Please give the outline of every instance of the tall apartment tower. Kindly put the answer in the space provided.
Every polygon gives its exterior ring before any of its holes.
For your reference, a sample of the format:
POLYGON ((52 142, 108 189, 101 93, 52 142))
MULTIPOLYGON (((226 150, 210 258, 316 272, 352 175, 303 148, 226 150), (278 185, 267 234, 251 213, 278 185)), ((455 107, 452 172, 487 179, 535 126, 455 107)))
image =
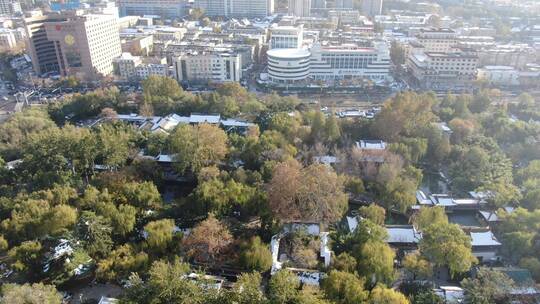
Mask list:
POLYGON ((24 20, 28 39, 27 47, 32 60, 33 67, 37 74, 42 74, 50 72, 56 72, 63 76, 75 76, 84 80, 97 80, 102 76, 111 74, 113 70, 113 59, 121 55, 121 47, 118 26, 118 19, 112 15, 82 15, 80 11, 68 11, 60 13, 53 13, 42 16, 31 17, 24 20))
POLYGON ((363 14, 372 17, 376 15, 380 15, 382 14, 383 0, 362 0, 362 5, 361 10, 363 14))
POLYGON ((310 15, 312 0, 289 0, 289 4, 288 13, 291 15, 299 17, 309 17, 310 15))
POLYGON ((216 16, 242 18, 262 18, 274 14, 274 0, 195 0, 194 7, 203 9, 206 15, 215 17, 216 16))

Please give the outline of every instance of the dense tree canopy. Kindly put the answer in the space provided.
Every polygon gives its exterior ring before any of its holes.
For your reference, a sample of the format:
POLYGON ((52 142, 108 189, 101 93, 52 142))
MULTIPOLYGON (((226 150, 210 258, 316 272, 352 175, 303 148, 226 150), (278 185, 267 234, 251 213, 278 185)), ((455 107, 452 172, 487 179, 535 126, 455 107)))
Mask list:
POLYGON ((329 166, 314 164, 304 168, 296 161, 288 161, 276 165, 274 169, 272 179, 268 185, 268 191, 270 207, 275 216, 281 221, 288 222, 297 220, 321 222, 334 222, 342 216, 346 208, 347 200, 347 195, 343 192, 344 188, 342 182, 334 171, 329 166))

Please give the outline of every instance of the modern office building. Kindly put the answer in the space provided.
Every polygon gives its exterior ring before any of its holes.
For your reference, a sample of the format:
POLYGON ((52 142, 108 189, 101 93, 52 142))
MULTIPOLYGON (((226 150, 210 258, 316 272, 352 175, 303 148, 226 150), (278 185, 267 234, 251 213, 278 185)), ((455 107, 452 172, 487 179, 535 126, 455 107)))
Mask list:
POLYGON ((426 89, 441 90, 457 90, 470 88, 473 84, 472 82, 477 79, 477 71, 478 57, 476 52, 465 50, 457 50, 453 52, 413 52, 409 55, 407 63, 408 68, 413 79, 418 87, 426 89))
POLYGON ((457 40, 456 33, 454 30, 447 28, 423 28, 416 36, 417 41, 424 47, 425 51, 430 52, 450 52, 457 44, 457 40))
POLYGON ((274 13, 274 0, 194 0, 194 7, 203 9, 206 15, 213 17, 220 16, 230 18, 264 18, 274 13))
POLYGON ((35 70, 39 74, 54 72, 64 76, 75 76, 84 80, 94 80, 113 72, 112 60, 121 55, 121 48, 118 29, 118 19, 112 15, 82 15, 80 11, 67 11, 60 13, 52 13, 42 16, 26 18, 25 23, 28 39, 27 48, 35 70))
POLYGON ((288 12, 290 16, 291 15, 299 17, 309 17, 310 15, 311 10, 312 0, 289 0, 288 12))
POLYGON ((307 81, 332 81, 346 79, 369 79, 377 82, 384 81, 389 77, 390 65, 390 60, 389 49, 385 42, 374 42, 372 47, 364 47, 341 45, 343 46, 323 46, 317 43, 309 50, 299 49, 273 49, 268 52, 268 75, 271 82, 277 84, 289 84, 307 81))
POLYGON ((301 48, 303 41, 303 24, 298 26, 275 26, 270 29, 270 36, 269 49, 280 49, 291 48, 289 49, 301 48))
POLYGON ((173 72, 176 79, 180 82, 204 83, 209 82, 237 82, 241 80, 242 76, 242 70, 241 55, 230 52, 209 51, 209 52, 194 53, 192 54, 187 53, 173 59, 173 72))
POLYGON ((174 19, 181 18, 187 14, 186 6, 187 2, 186 0, 154 0, 150 1, 146 0, 118 0, 118 4, 120 13, 120 16, 133 16, 156 15, 166 19, 174 19))
POLYGON ((383 0, 362 0, 361 9, 361 11, 364 15, 372 17, 377 15, 381 15, 382 14, 383 0))

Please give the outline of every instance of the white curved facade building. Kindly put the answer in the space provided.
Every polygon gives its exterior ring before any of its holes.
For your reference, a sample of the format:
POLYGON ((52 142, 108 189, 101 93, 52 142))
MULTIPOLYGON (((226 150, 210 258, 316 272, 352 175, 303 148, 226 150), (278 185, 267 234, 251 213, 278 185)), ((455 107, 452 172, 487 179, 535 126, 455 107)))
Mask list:
POLYGON ((302 49, 272 49, 267 52, 268 62, 268 74, 271 81, 275 83, 293 83, 305 80, 310 76, 310 64, 311 54, 308 50, 302 49))
POLYGON ((268 71, 269 79, 272 83, 279 84, 291 84, 307 80, 314 81, 333 81, 347 79, 369 79, 376 82, 382 82, 389 79, 390 65, 390 58, 389 49, 386 42, 373 42, 372 47, 361 47, 354 45, 328 46, 322 46, 317 43, 312 46, 310 50, 304 49, 273 49, 268 51, 268 71))

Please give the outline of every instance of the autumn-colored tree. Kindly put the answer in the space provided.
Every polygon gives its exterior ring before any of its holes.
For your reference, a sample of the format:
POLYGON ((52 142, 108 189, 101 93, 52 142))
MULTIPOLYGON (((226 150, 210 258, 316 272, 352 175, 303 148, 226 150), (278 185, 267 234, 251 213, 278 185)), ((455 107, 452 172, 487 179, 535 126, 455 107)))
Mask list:
POLYGON ((220 262, 227 258, 223 255, 229 248, 233 241, 233 238, 228 228, 211 214, 208 218, 197 225, 184 240, 184 246, 187 250, 189 256, 199 262, 214 263, 220 262))
POLYGON ((276 218, 284 222, 289 222, 298 220, 331 223, 340 219, 346 209, 347 203, 347 196, 344 192, 344 187, 342 181, 333 170, 328 166, 320 164, 313 164, 303 169, 295 159, 275 165, 273 176, 268 186, 268 190, 270 207, 276 218))

